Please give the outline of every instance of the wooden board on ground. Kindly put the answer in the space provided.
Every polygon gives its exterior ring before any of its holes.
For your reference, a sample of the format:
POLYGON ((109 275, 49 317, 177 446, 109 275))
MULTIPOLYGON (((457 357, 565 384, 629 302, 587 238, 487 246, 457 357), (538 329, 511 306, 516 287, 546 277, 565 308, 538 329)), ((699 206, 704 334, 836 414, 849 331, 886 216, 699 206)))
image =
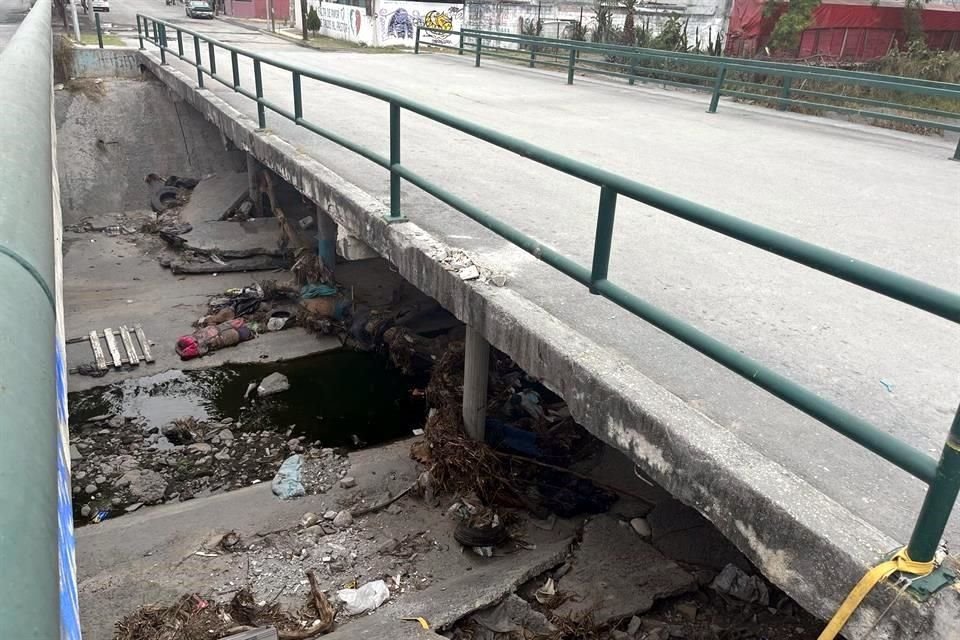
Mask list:
POLYGON ((120 330, 120 337, 127 355, 127 361, 131 366, 135 366, 139 365, 139 358, 133 343, 129 330, 125 325, 121 325, 120 330))
POLYGON ((100 344, 100 340, 97 331, 95 330, 90 332, 89 337, 91 348, 93 352, 97 368, 100 371, 106 371, 108 368, 102 348, 100 344))
POLYGON ((116 343, 115 336, 113 329, 108 327, 104 329, 104 337, 113 362, 113 366, 117 368, 121 367, 122 363, 118 347, 116 343))
POLYGON ((149 342, 146 337, 141 325, 136 323, 135 328, 135 332, 143 354, 145 362, 153 363, 154 359, 151 352, 149 342))

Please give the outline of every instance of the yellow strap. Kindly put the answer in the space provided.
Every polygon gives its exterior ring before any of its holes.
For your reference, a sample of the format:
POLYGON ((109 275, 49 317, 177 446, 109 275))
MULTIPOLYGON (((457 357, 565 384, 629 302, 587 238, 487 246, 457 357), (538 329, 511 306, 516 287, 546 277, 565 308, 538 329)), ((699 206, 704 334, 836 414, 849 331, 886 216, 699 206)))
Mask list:
POLYGON ((905 547, 894 554, 891 559, 883 562, 868 571, 851 591, 818 638, 818 640, 833 640, 842 629, 848 620, 864 599, 877 584, 896 572, 911 574, 919 576, 926 576, 934 570, 935 566, 934 562, 917 562, 910 559, 905 547))
POLYGON ((421 617, 404 617, 400 620, 407 621, 418 622, 424 630, 429 630, 430 626, 428 622, 425 618, 421 617))

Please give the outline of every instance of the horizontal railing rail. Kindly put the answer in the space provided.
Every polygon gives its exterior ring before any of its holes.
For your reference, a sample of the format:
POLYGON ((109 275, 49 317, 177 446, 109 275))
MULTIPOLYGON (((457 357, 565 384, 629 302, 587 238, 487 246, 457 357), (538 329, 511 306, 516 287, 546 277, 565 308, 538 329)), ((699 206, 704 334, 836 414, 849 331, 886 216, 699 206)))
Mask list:
POLYGON ((891 298, 956 323, 960 323, 960 295, 686 200, 617 174, 587 164, 385 90, 242 49, 168 22, 138 14, 137 23, 141 49, 146 41, 158 47, 162 65, 170 54, 196 69, 198 86, 203 88, 205 75, 256 102, 258 126, 265 129, 267 109, 387 169, 390 174, 390 221, 404 220, 401 204, 401 183, 405 180, 541 260, 563 274, 693 348, 929 485, 926 500, 921 508, 909 550, 915 560, 931 560, 960 487, 960 408, 939 461, 707 334, 617 285, 608 278, 617 198, 626 197, 747 244, 891 298), (592 265, 587 268, 409 168, 401 162, 401 115, 408 111, 600 188, 592 265), (389 156, 384 156, 304 118, 302 88, 304 80, 316 81, 359 93, 389 104, 389 156), (264 95, 263 66, 290 73, 293 110, 264 95), (240 57, 252 61, 254 90, 241 85, 240 57), (229 76, 217 70, 216 51, 230 52, 229 76), (193 41, 192 53, 184 45, 184 35, 193 41), (176 45, 172 47, 167 30, 173 31, 176 45))
MULTIPOLYGON (((711 94, 708 112, 715 113, 723 96, 773 105, 780 110, 794 109, 836 113, 932 130, 960 132, 960 85, 923 79, 767 61, 761 61, 597 43, 468 29, 452 32, 420 26, 416 34, 415 52, 419 53, 422 46, 473 53, 476 67, 484 57, 510 60, 528 65, 565 70, 568 84, 573 84, 577 72, 624 79, 631 85, 638 81, 703 91, 711 94), (449 40, 456 35, 456 45, 421 41, 421 33, 435 33, 449 40), (852 95, 850 91, 863 91, 870 95, 852 95), (938 108, 944 101, 954 109, 938 108)), ((951 159, 960 160, 959 142, 951 159)))

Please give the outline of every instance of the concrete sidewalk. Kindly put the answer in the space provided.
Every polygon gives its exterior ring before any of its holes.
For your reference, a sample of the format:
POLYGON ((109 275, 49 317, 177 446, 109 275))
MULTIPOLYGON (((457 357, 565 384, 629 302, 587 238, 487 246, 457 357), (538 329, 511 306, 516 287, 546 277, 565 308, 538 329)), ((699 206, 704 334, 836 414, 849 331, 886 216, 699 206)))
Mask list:
MULTIPOLYGON (((960 166, 947 161, 952 145, 940 140, 727 104, 715 115, 705 114, 702 96, 585 82, 567 88, 558 76, 494 64, 475 70, 468 59, 455 56, 379 56, 292 51, 260 52, 394 91, 455 114, 727 212, 952 290, 960 288, 955 248, 960 236, 960 166)), ((620 201, 610 277, 629 290, 687 320, 936 457, 960 393, 956 364, 960 349, 955 328, 942 321, 678 221, 652 209, 620 201)), ((610 304, 593 297, 547 267, 424 194, 405 187, 403 212, 440 243, 467 250, 484 266, 508 275, 508 292, 544 311, 604 352, 581 352, 579 366, 606 372, 612 385, 636 369, 711 421, 701 436, 723 444, 730 472, 750 474, 734 464, 759 464, 749 449, 822 495, 821 508, 798 493, 793 506, 787 496, 778 508, 831 525, 829 514, 846 510, 893 541, 905 543, 924 492, 922 484, 610 304)), ((590 263, 598 190, 405 112, 403 116, 403 164, 584 264, 590 263)), ((304 117, 381 153, 387 153, 387 105, 343 90, 304 81, 304 117)), ((269 113, 267 130, 374 196, 385 200, 389 183, 385 171, 269 113)), ((700 471, 669 464, 648 438, 650 424, 623 424, 632 451, 671 486, 682 486, 700 471)), ((801 540, 781 541, 787 549, 766 549, 757 539, 759 511, 724 532, 740 529, 755 559, 765 553, 789 555, 762 564, 766 573, 790 566, 790 553, 806 553, 801 540)), ((289 74, 264 67, 265 97, 292 111, 289 74)), ((207 79, 207 88, 242 114, 256 118, 254 104, 207 79)), ((786 491, 785 476, 774 474, 750 491, 786 491)), ((183 93, 193 70, 178 63, 185 75, 163 79, 183 93)), ((596 400, 596 389, 578 388, 568 380, 553 383, 596 400)), ((887 551, 866 545, 849 551, 864 557, 887 551)), ((848 528, 848 541, 880 539, 848 528)), ((242 67, 242 84, 253 87, 252 69, 242 67)), ((559 329, 552 333, 579 345, 579 338, 559 329)), ((778 583, 816 578, 781 574, 778 583)), ((954 538, 960 530, 955 516, 946 537, 954 538)), ((612 416, 593 401, 585 410, 612 416)), ((227 70, 230 57, 222 56, 217 67, 227 70)), ((673 429, 682 429, 686 419, 677 415, 673 429)), ((735 486, 709 489, 723 495, 735 486)))

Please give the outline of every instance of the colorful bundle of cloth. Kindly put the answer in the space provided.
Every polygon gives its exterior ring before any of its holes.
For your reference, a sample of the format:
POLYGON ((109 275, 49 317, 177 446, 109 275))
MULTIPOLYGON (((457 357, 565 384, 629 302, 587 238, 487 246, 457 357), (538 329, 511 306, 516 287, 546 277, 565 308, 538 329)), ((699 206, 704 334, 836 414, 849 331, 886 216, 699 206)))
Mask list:
POLYGON ((181 336, 177 341, 175 349, 182 360, 187 360, 202 356, 222 348, 229 347, 254 338, 255 335, 242 318, 236 318, 215 325, 203 326, 190 335, 181 336))

